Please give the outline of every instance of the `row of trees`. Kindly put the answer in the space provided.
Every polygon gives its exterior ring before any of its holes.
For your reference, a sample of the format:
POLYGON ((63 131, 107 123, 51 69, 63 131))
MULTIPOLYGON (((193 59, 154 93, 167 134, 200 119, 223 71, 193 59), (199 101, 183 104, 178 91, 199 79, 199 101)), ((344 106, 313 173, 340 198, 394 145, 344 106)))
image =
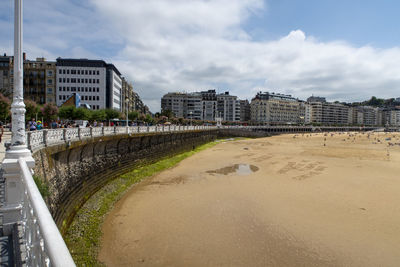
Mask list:
MULTIPOLYGON (((35 102, 30 100, 24 100, 26 112, 25 116, 26 122, 34 118, 37 120, 42 119, 46 122, 59 119, 70 120, 77 120, 102 121, 116 119, 126 119, 126 114, 112 109, 90 110, 83 108, 76 108, 72 106, 63 107, 59 108, 55 105, 50 103, 50 104, 39 105, 35 102)), ((11 102, 9 98, 0 93, 0 121, 11 121, 11 102)), ((127 114, 130 121, 140 121, 148 123, 154 123, 157 121, 150 115, 141 114, 135 110, 127 114)))

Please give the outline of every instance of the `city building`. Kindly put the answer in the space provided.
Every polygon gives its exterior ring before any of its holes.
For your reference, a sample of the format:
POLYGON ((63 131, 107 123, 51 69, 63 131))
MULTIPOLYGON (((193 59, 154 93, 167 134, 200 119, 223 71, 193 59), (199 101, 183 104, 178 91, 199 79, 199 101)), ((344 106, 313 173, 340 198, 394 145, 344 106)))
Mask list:
POLYGON ((251 111, 250 104, 248 100, 239 100, 240 104, 240 121, 245 122, 249 122, 251 119, 251 111))
POLYGON ((134 106, 135 101, 133 91, 133 87, 132 83, 128 82, 123 76, 122 79, 122 88, 121 97, 122 111, 125 112, 128 108, 128 112, 134 111, 135 105, 134 106))
POLYGON ((387 108, 382 111, 382 124, 386 126, 400 126, 400 109, 398 108, 387 108))
POLYGON ((308 105, 307 110, 309 114, 306 116, 310 122, 314 124, 329 125, 348 125, 352 123, 349 120, 349 107, 345 105, 337 103, 321 102, 310 102, 305 105, 308 105))
POLYGON ((112 109, 119 111, 122 111, 122 81, 121 74, 117 68, 112 64, 106 64, 106 107, 112 109))
POLYGON ((0 93, 6 96, 10 96, 12 93, 12 89, 11 85, 12 81, 10 77, 11 77, 11 75, 10 70, 11 72, 12 57, 8 56, 5 54, 2 56, 0 56, 0 93))
POLYGON ((187 93, 174 92, 165 94, 161 100, 161 108, 162 112, 169 110, 173 112, 176 117, 198 120, 208 120, 213 121, 220 116, 224 121, 240 121, 241 113, 241 109, 240 102, 237 98, 237 96, 233 96, 226 92, 222 94, 217 94, 215 90, 187 93))
POLYGON ((370 106, 355 106, 357 107, 353 107, 349 108, 349 124, 356 125, 364 125, 369 126, 382 125, 382 112, 379 108, 370 106))
POLYGON ((200 92, 202 97, 202 119, 204 120, 215 121, 215 118, 218 117, 217 110, 217 95, 215 90, 207 90, 209 91, 204 91, 200 92))
POLYGON ((237 100, 237 96, 235 96, 229 95, 229 91, 224 93, 220 94, 217 95, 217 112, 218 117, 222 118, 223 121, 240 121, 240 102, 241 101, 237 100))
POLYGON ((305 120, 305 103, 289 95, 271 93, 267 92, 259 92, 252 100, 250 105, 251 107, 251 120, 255 122, 277 125, 280 124, 303 124, 305 120))
MULTIPOLYGON (((55 103, 56 97, 56 93, 55 89, 56 83, 56 62, 52 61, 48 61, 44 58, 36 58, 36 60, 27 60, 25 52, 23 55, 23 80, 24 98, 28 100, 32 100, 38 104, 55 103)), ((8 81, 3 80, 1 83, 6 84, 9 86, 10 97, 13 90, 13 57, 8 57, 10 58, 9 62, 8 81)), ((3 74, 4 76, 5 69, 3 69, 3 74)))
POLYGON ((100 60, 76 59, 67 59, 57 58, 56 64, 57 78, 56 86, 57 88, 57 101, 56 99, 57 106, 61 106, 73 93, 78 93, 81 97, 81 102, 89 105, 91 109, 97 110, 106 108, 106 75, 107 65, 104 61, 100 60))

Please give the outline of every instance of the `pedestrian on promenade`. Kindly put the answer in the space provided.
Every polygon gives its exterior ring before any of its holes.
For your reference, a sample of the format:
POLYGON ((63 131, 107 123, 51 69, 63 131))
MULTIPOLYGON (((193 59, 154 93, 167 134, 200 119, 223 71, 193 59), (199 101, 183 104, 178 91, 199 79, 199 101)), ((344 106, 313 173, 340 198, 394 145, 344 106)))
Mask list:
POLYGON ((40 122, 42 121, 37 121, 36 128, 37 130, 41 130, 43 127, 42 123, 40 122))
POLYGON ((32 118, 30 122, 29 120, 29 130, 32 131, 36 130, 36 125, 37 125, 34 118, 32 118))
POLYGON ((0 124, 0 144, 1 142, 3 133, 4 133, 3 123, 1 121, 0 124))

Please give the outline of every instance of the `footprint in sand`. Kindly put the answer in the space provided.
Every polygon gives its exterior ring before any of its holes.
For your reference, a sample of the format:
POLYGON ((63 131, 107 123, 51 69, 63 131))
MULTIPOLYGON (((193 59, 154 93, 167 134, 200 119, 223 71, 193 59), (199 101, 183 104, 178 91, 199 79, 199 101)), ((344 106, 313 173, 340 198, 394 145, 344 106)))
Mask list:
POLYGON ((326 166, 321 165, 324 163, 317 161, 319 162, 312 162, 305 164, 303 159, 302 163, 293 162, 289 162, 282 168, 278 170, 279 175, 280 174, 285 174, 290 172, 297 173, 301 173, 291 178, 297 180, 302 180, 307 179, 320 174, 326 169, 326 166))

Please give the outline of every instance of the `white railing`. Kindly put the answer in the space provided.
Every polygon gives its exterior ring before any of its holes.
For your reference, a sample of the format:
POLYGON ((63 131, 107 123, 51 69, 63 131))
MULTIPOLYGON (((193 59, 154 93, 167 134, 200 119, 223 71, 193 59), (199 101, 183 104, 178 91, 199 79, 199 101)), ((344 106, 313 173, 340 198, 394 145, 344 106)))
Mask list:
MULTIPOLYGON (((35 131, 27 132, 27 140, 28 148, 32 150, 36 150, 46 146, 65 143, 67 142, 102 136, 121 134, 127 134, 127 127, 122 126, 118 127, 105 127, 83 128, 72 128, 58 129, 35 131)), ((168 125, 162 126, 133 126, 129 127, 129 134, 132 135, 140 133, 155 133, 185 131, 203 130, 218 129, 214 126, 190 126, 168 125)))
POLYGON ((165 125, 163 126, 131 126, 127 132, 128 128, 123 126, 115 127, 74 128, 72 128, 49 130, 45 130, 28 132, 27 139, 28 148, 35 150, 49 145, 65 143, 69 141, 73 141, 102 136, 121 134, 128 134, 132 135, 140 133, 155 133, 202 130, 219 129, 240 129, 249 130, 260 129, 288 131, 306 131, 304 130, 312 131, 321 129, 328 130, 345 130, 347 131, 368 129, 374 127, 358 127, 340 126, 336 127, 324 126, 319 127, 307 126, 219 126, 221 127, 213 126, 194 126, 172 125, 165 125))
POLYGON ((24 189, 22 213, 22 235, 26 248, 26 258, 21 260, 26 261, 26 266, 75 266, 74 262, 68 249, 50 213, 34 181, 28 166, 23 158, 18 159, 24 189))

